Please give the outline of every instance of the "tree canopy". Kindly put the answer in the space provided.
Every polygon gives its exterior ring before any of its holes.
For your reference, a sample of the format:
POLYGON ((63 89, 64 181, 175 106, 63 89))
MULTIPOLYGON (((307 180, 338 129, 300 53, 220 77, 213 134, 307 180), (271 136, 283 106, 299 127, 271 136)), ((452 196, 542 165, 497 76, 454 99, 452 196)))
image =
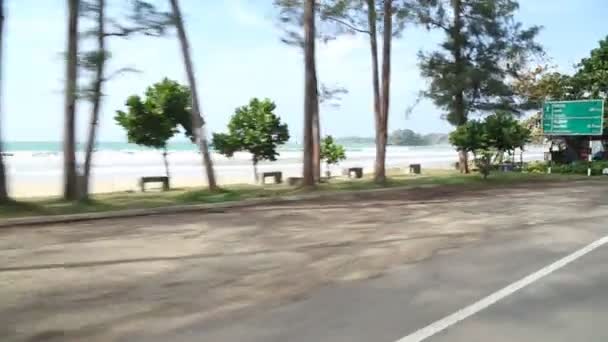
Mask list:
POLYGON ((471 152, 475 153, 477 151, 488 149, 490 146, 490 140, 488 136, 488 133, 483 122, 478 120, 469 120, 466 124, 458 126, 449 136, 450 143, 456 147, 460 151, 471 152))
POLYGON ((388 142, 390 145, 403 146, 422 146, 448 143, 448 139, 447 134, 439 133, 423 134, 417 133, 412 130, 408 129, 397 129, 390 134, 388 138, 388 142))
POLYGON ((536 26, 525 28, 515 20, 514 15, 519 6, 516 0, 418 0, 413 10, 419 21, 428 27, 442 30, 445 34, 445 39, 438 50, 430 53, 420 53, 420 66, 422 75, 430 80, 430 86, 425 93, 436 105, 444 110, 446 119, 452 124, 458 126, 466 123, 470 113, 500 110, 515 112, 519 110, 514 92, 509 82, 510 78, 516 76, 527 64, 531 55, 542 53, 542 49, 534 40, 541 28, 536 26))
POLYGON ((127 131, 128 142, 157 149, 165 149, 163 156, 165 160, 166 173, 169 174, 166 156, 166 147, 168 140, 182 129, 187 138, 192 138, 192 133, 190 117, 190 93, 189 88, 169 79, 165 79, 147 88, 144 99, 137 95, 130 96, 126 101, 127 111, 118 110, 114 120, 127 131))
POLYGON ((599 47, 592 50, 589 57, 583 58, 577 66, 577 71, 574 76, 576 84, 585 94, 591 98, 608 98, 608 36, 599 42, 599 47))
POLYGON ((236 109, 228 124, 228 133, 214 133, 212 143, 215 150, 228 157, 232 157, 235 152, 242 151, 251 153, 256 179, 257 177, 257 170, 256 166, 258 162, 264 160, 275 161, 279 153, 276 148, 289 140, 289 134, 287 125, 281 122, 280 117, 274 113, 276 106, 274 102, 268 99, 262 100, 254 98, 246 105, 236 109))
POLYGON ((487 117, 483 120, 470 120, 466 123, 457 127, 449 136, 450 142, 460 151, 467 153, 473 153, 476 163, 484 177, 489 173, 492 156, 496 156, 496 160, 502 160, 504 153, 507 152, 512 155, 515 149, 519 149, 523 150, 525 144, 529 142, 531 134, 530 130, 508 113, 504 112, 497 112, 487 117))
POLYGON ((187 86, 179 84, 178 82, 166 78, 161 81, 148 88, 145 93, 146 99, 153 111, 160 113, 169 118, 176 127, 181 127, 185 136, 191 140, 194 139, 192 130, 191 109, 192 100, 190 90, 187 86))
POLYGON ((417 146, 428 145, 423 136, 409 129, 400 129, 392 132, 389 136, 388 140, 389 144, 393 145, 404 146, 417 146))
POLYGON ((116 122, 126 130, 128 141, 140 145, 159 149, 165 148, 168 140, 176 133, 176 129, 172 120, 161 113, 153 110, 148 102, 136 95, 133 95, 126 100, 127 112, 118 110, 115 118, 116 122))
POLYGON ((331 165, 339 163, 341 161, 346 159, 345 148, 341 145, 336 143, 331 135, 327 135, 322 141, 321 146, 321 160, 325 161, 326 165, 331 165))
MULTIPOLYGON (((540 66, 519 75, 514 83, 514 88, 517 94, 525 100, 528 105, 528 109, 540 109, 544 101, 569 100, 600 99, 608 98, 608 44, 608 36, 599 42, 599 46, 591 51, 588 57, 582 59, 576 66, 575 72, 571 75, 553 71, 548 66, 540 66)), ((567 137, 571 144, 582 137, 567 137)), ((605 106, 604 117, 608 116, 608 106, 605 106)), ((605 120, 605 126, 608 125, 608 120, 605 120)), ((531 119, 534 121, 539 119, 531 119)))
MULTIPOLYGON (((372 35, 369 26, 369 9, 367 0, 316 0, 316 14, 317 38, 324 42, 330 41, 341 35, 360 34, 372 35)), ((283 28, 284 34, 282 41, 290 45, 303 45, 302 27, 303 7, 304 0, 274 0, 274 5, 279 11, 278 16, 279 22, 283 28)), ((401 34, 409 18, 409 0, 393 1, 392 22, 392 35, 397 36, 401 34)), ((376 12, 375 21, 377 32, 381 34, 384 32, 383 7, 384 1, 372 0, 376 12)))
POLYGON ((190 92, 188 87, 181 85, 177 82, 166 78, 161 81, 147 88, 144 99, 137 95, 130 96, 126 102, 127 112, 119 110, 115 117, 116 122, 126 130, 129 141, 136 144, 156 148, 165 148, 168 140, 178 133, 180 126, 188 138, 192 138, 192 131, 190 117, 190 92))

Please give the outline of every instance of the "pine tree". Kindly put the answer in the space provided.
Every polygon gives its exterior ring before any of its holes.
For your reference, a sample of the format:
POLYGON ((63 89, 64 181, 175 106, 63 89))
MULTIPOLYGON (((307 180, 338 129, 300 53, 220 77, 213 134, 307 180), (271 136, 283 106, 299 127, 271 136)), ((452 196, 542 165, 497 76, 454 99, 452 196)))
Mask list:
POLYGON ((84 34, 85 37, 93 37, 96 42, 96 49, 81 54, 80 63, 84 71, 92 74, 92 81, 84 88, 84 95, 91 103, 91 114, 85 150, 85 157, 79 191, 81 200, 86 200, 89 196, 90 176, 102 102, 104 84, 113 76, 118 75, 126 71, 134 71, 129 68, 122 68, 109 75, 106 70, 106 65, 110 55, 106 42, 109 37, 127 38, 137 34, 156 37, 164 35, 166 27, 171 24, 170 16, 166 13, 157 11, 153 5, 143 0, 135 0, 131 2, 131 8, 126 19, 118 20, 107 16, 107 0, 81 0, 81 15, 92 19, 94 28, 84 34))
MULTIPOLYGON (((4 202, 9 199, 8 195, 6 173, 2 153, 2 149, 1 138, 0 141, 0 202, 4 202)), ((5 20, 4 11, 4 1, 0 0, 0 83, 2 80, 3 53, 4 33, 4 18, 5 20)), ((0 96, 1 94, 1 87, 0 89, 0 96)))
POLYGON ((320 0, 317 5, 319 18, 321 26, 317 35, 324 40, 331 40, 342 34, 364 34, 369 38, 371 61, 374 119, 376 136, 376 154, 374 178, 377 183, 384 183, 386 178, 385 168, 390 92, 391 49, 393 38, 400 35, 406 23, 410 21, 409 10, 411 0, 320 0), (382 37, 382 49, 379 53, 378 36, 382 37), (380 66, 380 58, 382 58, 382 66, 380 66))
POLYGON ((67 200, 74 200, 78 198, 77 177, 75 153, 75 119, 77 96, 78 62, 78 27, 80 11, 80 0, 67 0, 68 10, 67 50, 66 67, 66 76, 64 126, 63 154, 64 184, 63 197, 67 200))
MULTIPOLYGON (((445 38, 439 49, 431 53, 420 53, 421 74, 431 82, 425 95, 444 111, 446 120, 456 127, 466 124, 471 113, 482 113, 500 110, 511 112, 519 112, 516 97, 510 83, 526 65, 532 55, 542 53, 542 49, 534 40, 540 29, 537 25, 526 29, 513 17, 519 6, 516 0, 418 0, 411 9, 421 23, 430 28, 444 31, 445 38)), ((468 172, 467 157, 465 152, 459 154, 461 172, 468 172)))
POLYGON ((192 93, 192 122, 194 137, 201 153, 207 178, 208 188, 213 191, 218 190, 213 164, 209 150, 206 132, 206 123, 203 117, 200 102, 196 80, 194 73, 194 68, 190 52, 189 41, 186 32, 180 6, 178 0, 170 0, 174 23, 176 27, 181 48, 182 56, 188 79, 189 86, 192 93))

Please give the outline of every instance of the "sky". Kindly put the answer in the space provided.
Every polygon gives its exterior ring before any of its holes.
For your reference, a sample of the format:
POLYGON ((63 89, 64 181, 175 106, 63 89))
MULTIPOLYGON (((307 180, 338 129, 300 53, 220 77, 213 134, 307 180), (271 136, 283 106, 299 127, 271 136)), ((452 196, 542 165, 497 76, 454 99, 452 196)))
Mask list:
MULTIPOLYGON (((203 111, 211 132, 223 131, 235 108, 245 104, 253 97, 269 98, 277 104, 276 113, 288 124, 292 137, 300 141, 303 119, 303 56, 298 49, 283 44, 271 0, 180 0, 189 37, 203 111)), ((2 133, 6 141, 58 141, 62 140, 64 63, 63 53, 66 47, 66 3, 61 0, 8 0, 6 14, 2 133)), ((340 108, 321 108, 322 133, 337 136, 373 136, 372 96, 369 45, 364 36, 343 36, 334 41, 318 46, 317 61, 320 82, 330 85, 338 85, 348 89, 340 108)), ((167 77, 187 84, 178 42, 174 33, 163 38, 137 37, 128 39, 112 38, 108 43, 113 57, 109 63, 110 72, 126 67, 136 68, 140 72, 121 75, 107 82, 99 129, 99 141, 126 141, 126 133, 113 122, 116 110, 124 109, 124 102, 131 94, 142 94, 148 86, 167 77)), ((520 8, 516 18, 526 26, 539 25, 545 27, 537 38, 560 71, 567 72, 608 34, 605 17, 608 12, 608 0, 520 0, 520 8)), ((394 42, 389 130, 408 128, 422 133, 449 132, 451 128, 441 117, 442 111, 425 99, 407 116, 406 109, 415 103, 418 94, 428 84, 421 78, 417 64, 417 52, 433 50, 442 37, 436 33, 430 33, 420 28, 410 27, 394 42)), ((84 141, 90 108, 83 100, 78 106, 77 131, 79 141, 84 141)), ((110 0, 111 11, 116 14, 126 0, 110 0)), ((166 8, 168 1, 156 0, 160 8, 166 8)))

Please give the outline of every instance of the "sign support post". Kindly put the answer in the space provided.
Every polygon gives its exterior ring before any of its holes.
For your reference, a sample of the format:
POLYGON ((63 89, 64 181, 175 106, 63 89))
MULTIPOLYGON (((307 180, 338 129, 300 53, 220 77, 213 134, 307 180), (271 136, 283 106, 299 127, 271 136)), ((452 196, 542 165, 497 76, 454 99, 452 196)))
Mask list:
POLYGON ((546 159, 548 163, 547 174, 551 174, 552 168, 552 157, 553 147, 553 143, 551 143, 551 144, 549 147, 549 151, 550 152, 546 153, 546 159))
POLYGON ((593 159, 592 151, 593 143, 592 137, 589 137, 589 142, 588 161, 588 167, 587 174, 589 178, 591 175, 591 167, 593 159))

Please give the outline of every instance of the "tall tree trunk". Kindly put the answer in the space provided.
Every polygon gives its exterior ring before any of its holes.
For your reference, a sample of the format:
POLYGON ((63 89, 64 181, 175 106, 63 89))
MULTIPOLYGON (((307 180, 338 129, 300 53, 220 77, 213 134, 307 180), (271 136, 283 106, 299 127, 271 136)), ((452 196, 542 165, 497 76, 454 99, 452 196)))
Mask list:
POLYGON ((377 182, 379 180, 383 182, 385 173, 383 159, 381 135, 382 119, 380 85, 378 49, 377 36, 377 16, 375 4, 376 0, 367 0, 368 14, 368 21, 370 36, 370 43, 372 62, 372 80, 373 86, 374 108, 375 136, 376 152, 376 156, 374 172, 374 178, 377 182))
POLYGON ((305 76, 304 121, 303 144, 303 186, 308 187, 313 187, 315 183, 313 154, 314 146, 314 134, 313 130, 315 110, 318 105, 316 96, 317 88, 315 72, 315 0, 306 0, 304 4, 304 14, 303 18, 304 34, 305 76))
POLYGON ((99 56, 96 67, 97 67, 93 89, 93 99, 91 116, 85 153, 85 157, 83 174, 80 191, 81 195, 81 199, 85 200, 89 198, 90 175, 91 169, 93 152, 96 141, 96 136, 101 104, 102 90, 104 79, 104 74, 106 57, 105 40, 105 0, 98 0, 98 23, 97 40, 99 56))
MULTIPOLYGON (((315 106, 314 111, 312 132, 313 138, 313 165, 315 182, 318 183, 321 177, 321 169, 320 148, 321 144, 320 123, 320 107, 318 99, 318 88, 316 88, 315 95, 315 106)), ((314 71, 315 85, 318 85, 318 80, 317 75, 316 64, 315 62, 314 71)))
POLYGON ((75 120, 78 65, 77 61, 78 47, 78 23, 80 0, 67 0, 68 10, 69 15, 68 19, 67 56, 66 75, 64 133, 63 159, 64 175, 64 191, 63 195, 66 200, 74 200, 78 197, 76 165, 75 156, 75 120))
POLYGON ((259 175, 257 166, 258 162, 256 158, 254 156, 252 159, 253 170, 254 172, 254 182, 257 183, 255 184, 260 183, 259 175))
POLYGON ((165 170, 166 177, 170 179, 170 175, 168 159, 168 152, 166 147, 164 147, 163 154, 162 153, 165 170))
MULTIPOLYGON (((452 39, 454 46, 453 53, 457 83, 455 86, 460 87, 455 96, 454 103, 455 125, 460 126, 466 124, 467 120, 467 116, 464 97, 464 91, 462 88, 460 80, 462 78, 464 71, 464 63, 462 53, 463 42, 462 31, 462 5, 461 0, 452 0, 452 4, 454 13, 453 24, 452 39)), ((459 168, 461 173, 469 173, 468 158, 468 153, 464 151, 459 151, 459 168)))
POLYGON ((201 153, 207 177, 208 186, 211 191, 217 190, 217 185, 211 157, 209 150, 205 127, 206 123, 202 115, 194 72, 193 64, 191 59, 188 39, 185 30, 180 8, 177 0, 170 0, 175 23, 177 30, 181 46, 183 60, 186 70, 189 84, 192 96, 192 116, 193 132, 201 153))
POLYGON ((376 164, 375 183, 385 183, 386 179, 386 173, 385 169, 388 122, 390 91, 391 58, 392 36, 392 0, 384 0, 384 16, 383 20, 384 24, 383 41, 382 72, 382 83, 380 111, 380 123, 377 135, 377 145, 376 164))
MULTIPOLYGON (((0 202, 4 202, 8 200, 8 195, 6 174, 2 152, 3 150, 2 145, 2 141, 0 138, 0 202)), ((4 33, 4 1, 0 0, 0 100, 2 92, 1 90, 2 80, 3 53, 4 33)), ((0 108, 1 106, 1 100, 0 102, 0 108)))

